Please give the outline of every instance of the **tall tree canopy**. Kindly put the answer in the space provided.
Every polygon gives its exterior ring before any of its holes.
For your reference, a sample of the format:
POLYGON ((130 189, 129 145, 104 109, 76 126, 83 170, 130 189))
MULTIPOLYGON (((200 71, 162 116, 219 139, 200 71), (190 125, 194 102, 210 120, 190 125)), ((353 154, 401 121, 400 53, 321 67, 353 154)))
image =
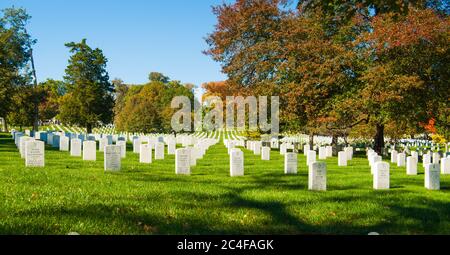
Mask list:
MULTIPOLYGON (((376 151, 381 153, 384 143, 385 127, 394 125, 408 127, 408 132, 412 130, 420 131, 420 122, 426 123, 431 117, 444 123, 448 120, 449 105, 448 52, 448 5, 439 1, 418 1, 412 4, 407 1, 384 2, 386 1, 299 1, 296 8, 291 8, 290 1, 274 0, 238 0, 234 3, 214 7, 213 11, 217 16, 218 22, 214 31, 206 38, 210 48, 205 53, 222 64, 223 70, 233 82, 242 87, 249 88, 257 94, 262 93, 269 95, 280 94, 282 125, 285 129, 332 135, 344 136, 357 126, 367 126, 374 137, 376 151)), ((397 136, 396 128, 388 128, 397 136)))
POLYGON ((114 87, 109 81, 109 77, 106 68, 107 60, 100 49, 93 49, 87 45, 85 38, 79 43, 70 42, 66 45, 73 54, 69 60, 69 64, 66 69, 65 81, 67 88, 67 94, 62 97, 60 110, 59 119, 65 123, 78 125, 86 127, 88 133, 92 132, 92 129, 100 123, 106 124, 112 122, 113 116, 114 99, 113 97, 114 87))
POLYGON ((27 89, 20 89, 26 87, 30 84, 31 75, 28 69, 28 64, 30 59, 31 45, 35 43, 26 30, 26 26, 30 18, 24 9, 9 8, 2 10, 0 18, 0 116, 8 121, 7 116, 15 116, 18 111, 24 112, 26 109, 17 107, 23 107, 23 95, 16 95, 26 90, 26 94, 33 93, 27 89))

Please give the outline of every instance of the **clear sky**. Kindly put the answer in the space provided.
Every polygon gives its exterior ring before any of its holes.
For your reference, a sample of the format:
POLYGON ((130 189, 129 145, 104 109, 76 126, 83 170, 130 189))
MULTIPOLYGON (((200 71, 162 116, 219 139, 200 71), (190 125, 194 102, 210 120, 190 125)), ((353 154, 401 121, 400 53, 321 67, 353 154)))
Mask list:
POLYGON ((221 73, 220 64, 213 61, 201 52, 207 48, 204 39, 208 33, 213 31, 216 19, 212 13, 211 6, 221 4, 223 0, 103 0, 0 0, 0 9, 11 6, 24 7, 32 17, 31 22, 28 27, 29 31, 38 42, 34 47, 34 51, 38 80, 42 81, 48 78, 62 79, 70 54, 64 44, 73 41, 78 42, 85 37, 89 46, 101 48, 109 61, 107 67, 111 79, 120 78, 129 84, 139 84, 147 82, 149 72, 154 71, 161 72, 173 79, 200 85, 204 82, 222 80, 227 77, 221 73))

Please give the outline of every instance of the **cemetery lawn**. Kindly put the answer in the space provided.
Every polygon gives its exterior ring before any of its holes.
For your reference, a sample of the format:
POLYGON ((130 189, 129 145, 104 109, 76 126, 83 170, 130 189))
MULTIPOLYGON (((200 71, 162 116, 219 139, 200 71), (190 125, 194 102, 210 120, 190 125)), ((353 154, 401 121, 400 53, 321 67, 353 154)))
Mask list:
POLYGON ((96 162, 84 162, 79 158, 71 158, 68 152, 62 152, 46 147, 46 167, 42 169, 27 169, 9 134, 0 134, 0 234, 66 234, 73 231, 82 234, 265 234, 366 234, 373 231, 382 234, 450 234, 450 176, 441 176, 442 191, 429 191, 424 188, 423 168, 420 163, 418 176, 406 176, 406 169, 391 165, 391 191, 374 191, 368 161, 362 156, 351 161, 349 167, 337 167, 337 158, 328 159, 328 192, 308 192, 308 175, 304 156, 299 154, 299 174, 294 176, 284 176, 284 158, 272 150, 271 161, 262 161, 245 149, 245 177, 229 178, 229 158, 224 145, 220 143, 210 149, 192 170, 192 176, 175 176, 174 156, 166 156, 165 160, 146 165, 138 163, 138 154, 133 154, 129 143, 127 158, 122 161, 122 171, 118 173, 103 173, 103 153, 98 153, 96 162))

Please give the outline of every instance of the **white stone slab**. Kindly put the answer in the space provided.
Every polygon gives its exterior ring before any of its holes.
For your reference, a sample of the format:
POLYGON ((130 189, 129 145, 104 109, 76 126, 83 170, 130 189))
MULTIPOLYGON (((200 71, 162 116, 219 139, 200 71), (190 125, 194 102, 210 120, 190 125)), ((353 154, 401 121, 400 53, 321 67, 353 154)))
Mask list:
POLYGON ((442 158, 441 161, 441 174, 444 175, 450 175, 450 158, 442 158))
POLYGON ((429 164, 425 165, 425 188, 431 190, 440 190, 440 172, 439 165, 437 164, 429 164))
POLYGON ((70 155, 74 157, 81 157, 82 155, 82 143, 81 139, 75 138, 70 140, 70 155))
POLYGON ((397 163, 398 156, 398 152, 394 150, 392 150, 391 153, 391 163, 397 163))
POLYGON ((165 147, 164 143, 161 142, 157 142, 155 145, 155 160, 164 160, 165 147))
POLYGON ((309 152, 308 150, 307 157, 307 166, 309 166, 313 163, 316 162, 316 151, 312 150, 310 150, 309 152))
POLYGON ((69 147, 70 139, 66 136, 62 136, 60 137, 60 141, 59 150, 62 151, 69 151, 69 147))
POLYGON ((375 164, 375 168, 373 178, 373 183, 374 187, 372 187, 376 190, 390 189, 390 165, 386 162, 379 162, 375 164))
POLYGON ((140 147, 140 163, 148 164, 152 163, 152 149, 151 145, 147 144, 141 144, 140 147))
POLYGON ((270 156, 271 148, 269 147, 263 147, 261 150, 261 159, 265 161, 269 161, 270 160, 270 156))
POLYGON ((96 161, 96 142, 94 141, 84 141, 83 144, 83 160, 88 161, 96 161))
POLYGON ((121 169, 121 157, 122 159, 121 151, 121 147, 117 145, 105 145, 104 148, 104 170, 107 171, 120 171, 121 169))
POLYGON ((230 176, 233 177, 244 176, 244 156, 243 152, 239 149, 232 149, 230 155, 230 176))
POLYGON ((406 165, 407 169, 407 175, 416 175, 418 174, 418 170, 417 166, 418 162, 417 158, 410 156, 411 157, 407 157, 407 161, 406 165))
POLYGON ((175 159, 175 171, 177 175, 190 175, 190 153, 191 153, 189 148, 181 148, 176 150, 175 159))
POLYGON ((397 156, 397 166, 400 167, 405 167, 406 163, 406 157, 405 153, 399 153, 397 156))
POLYGON ((342 167, 347 166, 347 153, 344 151, 342 151, 338 153, 338 166, 342 167))
POLYGON ((327 154, 326 147, 319 147, 319 160, 326 160, 327 158, 327 154))
POLYGON ((285 156, 285 174, 297 174, 298 170, 298 157, 297 153, 286 153, 285 156))
POLYGON ((122 140, 120 140, 118 139, 116 143, 116 145, 120 146, 121 148, 121 156, 122 158, 126 158, 126 141, 122 140))
POLYGON ((29 140, 25 142, 25 163, 26 167, 44 167, 45 165, 45 143, 41 141, 35 140, 29 140))
POLYGON ((309 171, 308 186, 309 190, 318 191, 326 191, 327 189, 326 164, 325 162, 314 162, 316 163, 312 163, 309 167, 309 171))

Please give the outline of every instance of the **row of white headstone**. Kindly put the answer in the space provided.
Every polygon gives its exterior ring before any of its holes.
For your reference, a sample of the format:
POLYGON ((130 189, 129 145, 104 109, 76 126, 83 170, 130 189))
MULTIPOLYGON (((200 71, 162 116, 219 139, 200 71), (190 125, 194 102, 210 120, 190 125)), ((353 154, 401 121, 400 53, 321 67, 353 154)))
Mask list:
MULTIPOLYGON (((12 133, 22 158, 25 158, 27 167, 45 167, 45 143, 32 137, 25 136, 20 133, 12 133)), ((115 145, 110 144, 110 139, 101 135, 99 136, 99 151, 104 152, 104 167, 106 171, 119 171, 121 168, 121 159, 126 157, 126 143, 125 139, 121 140, 117 140, 115 145)), ((96 141, 83 141, 77 138, 70 139, 61 133, 49 133, 50 138, 54 135, 60 136, 59 146, 61 151, 69 151, 69 140, 70 142, 70 155, 76 157, 82 157, 86 161, 96 161, 97 145, 96 141)), ((165 144, 162 142, 154 142, 155 140, 150 138, 144 139, 148 144, 140 144, 141 138, 133 139, 133 143, 134 151, 139 141, 140 162, 145 163, 151 163, 152 153, 152 149, 155 148, 155 160, 164 159, 165 144)), ((203 157, 207 148, 213 144, 214 139, 201 139, 207 135, 202 133, 200 136, 196 136, 189 141, 199 141, 195 146, 190 148, 194 156, 191 159, 191 164, 195 165, 195 160, 203 157)), ((175 154, 176 146, 176 140, 169 136, 166 141, 168 146, 168 154, 171 155, 175 154)))
MULTIPOLYGON (((423 166, 425 170, 425 188, 432 190, 440 190, 440 174, 450 174, 450 157, 440 159, 441 164, 439 166, 439 161, 431 163, 430 156, 426 154, 423 160, 423 166)), ((383 161, 382 157, 372 150, 368 150, 367 154, 374 180, 374 189, 389 189, 390 171, 390 167, 389 163, 383 161)), ((406 167, 406 171, 407 175, 418 175, 417 167, 419 159, 417 152, 411 152, 411 156, 407 157, 405 153, 399 153, 394 150, 391 153, 391 163, 396 163, 398 167, 406 167)), ((435 156, 436 159, 441 157, 435 156)))
MULTIPOLYGON (((309 190, 322 191, 326 191, 327 187, 326 170, 326 162, 314 162, 309 165, 309 173, 308 184, 309 190)), ((230 151, 230 176, 235 177, 244 176, 244 154, 242 150, 237 148, 232 148, 230 151)), ((285 168, 284 170, 287 175, 297 174, 298 170, 298 158, 297 153, 290 152, 285 154, 285 168)), ((270 154, 270 148, 266 147, 262 147, 268 149, 270 154)))
MULTIPOLYGON (((405 167, 406 165, 408 175, 417 175, 417 166, 419 162, 419 154, 415 151, 411 151, 411 156, 407 157, 405 153, 399 153, 393 149, 391 152, 391 163, 396 163, 398 167, 405 167)), ((450 174, 450 156, 445 157, 441 158, 440 154, 436 152, 432 153, 429 151, 428 153, 423 155, 422 162, 423 167, 426 168, 426 166, 431 164, 438 165, 440 169, 441 174, 445 175, 450 174)))

